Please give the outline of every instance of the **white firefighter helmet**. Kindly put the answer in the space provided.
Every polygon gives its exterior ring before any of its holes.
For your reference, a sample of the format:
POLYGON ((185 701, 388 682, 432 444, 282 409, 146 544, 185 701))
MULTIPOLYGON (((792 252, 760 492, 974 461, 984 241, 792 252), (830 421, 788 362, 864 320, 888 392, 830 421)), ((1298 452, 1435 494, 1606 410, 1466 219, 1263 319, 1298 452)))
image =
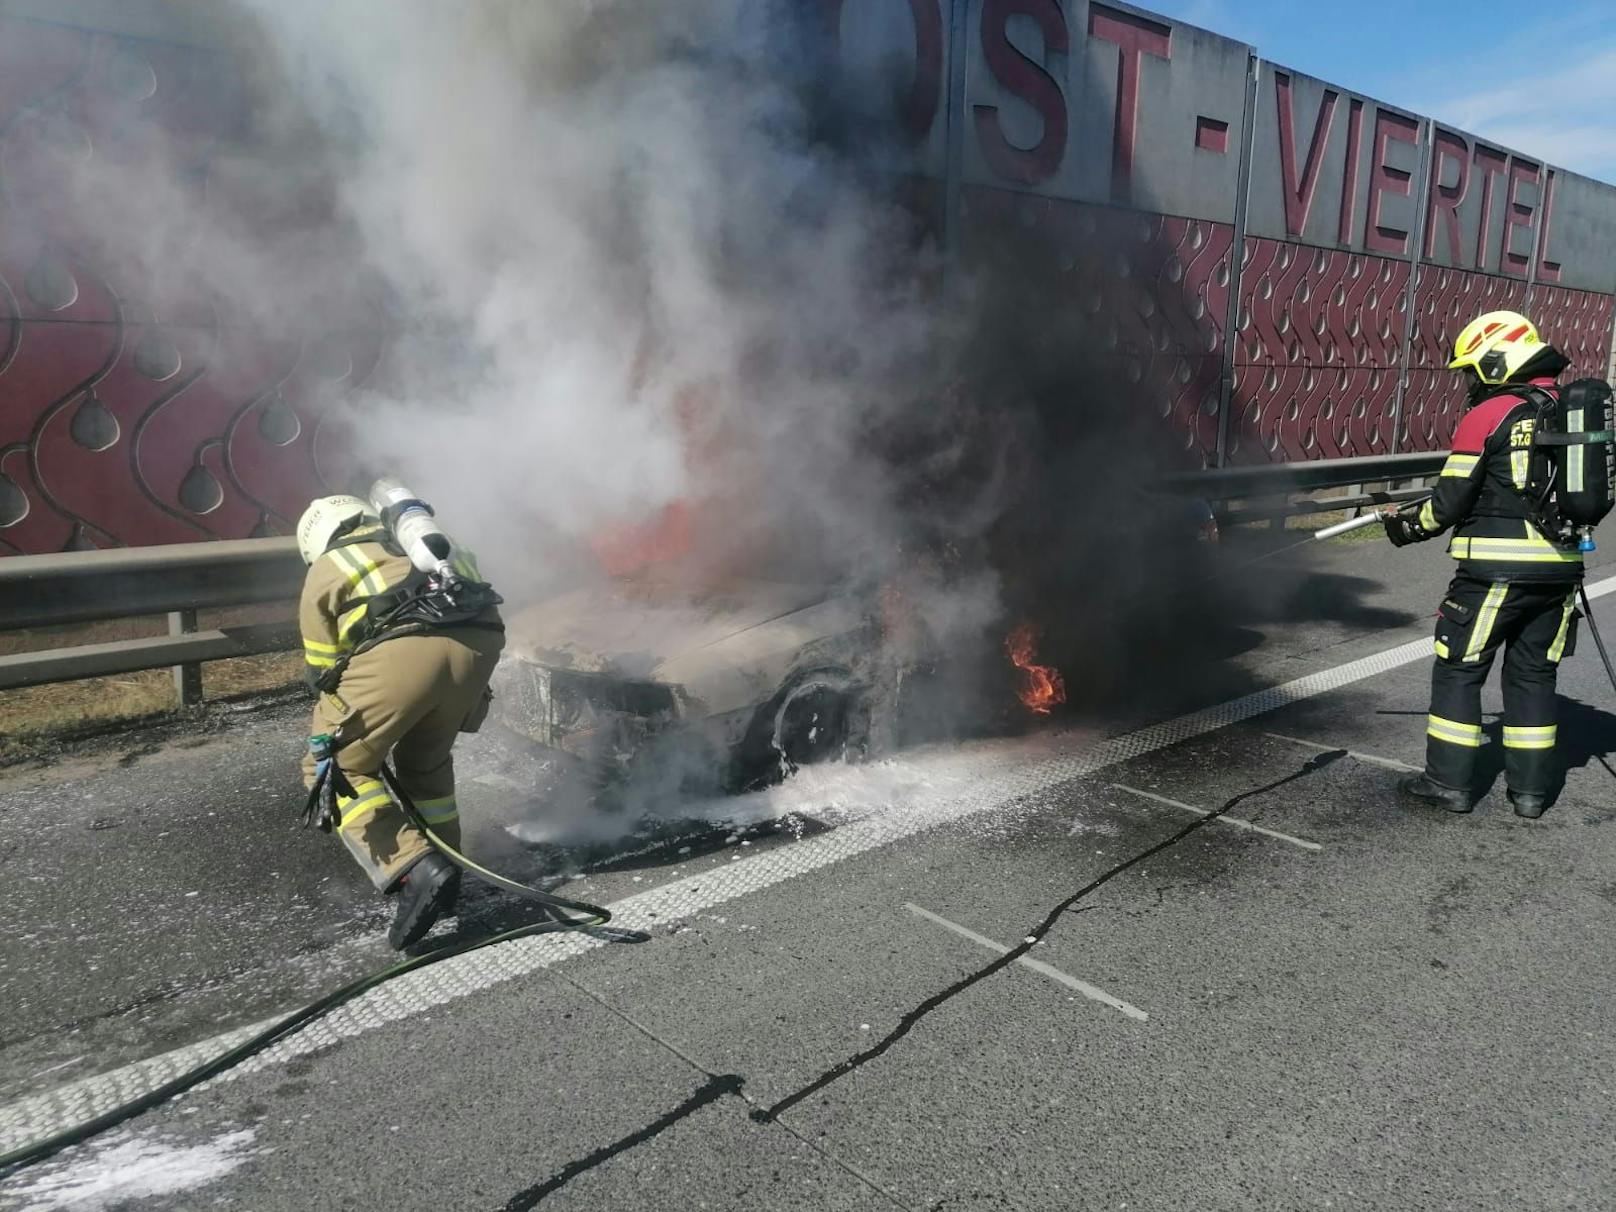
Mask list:
POLYGON ((369 511, 367 504, 358 497, 350 495, 335 495, 314 499, 299 519, 296 532, 298 547, 305 564, 311 564, 325 552, 329 544, 345 524, 369 511))

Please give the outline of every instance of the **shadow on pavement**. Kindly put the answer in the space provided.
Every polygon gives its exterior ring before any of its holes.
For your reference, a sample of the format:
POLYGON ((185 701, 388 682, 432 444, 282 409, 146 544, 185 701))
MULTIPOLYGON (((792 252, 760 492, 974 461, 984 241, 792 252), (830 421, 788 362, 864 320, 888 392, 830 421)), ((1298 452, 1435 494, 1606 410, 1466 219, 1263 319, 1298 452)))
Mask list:
MULTIPOLYGON (((1558 701, 1557 771, 1550 792, 1550 809, 1556 804, 1565 790, 1570 771, 1596 766, 1610 776, 1608 801, 1616 801, 1616 765, 1610 758, 1616 751, 1616 715, 1562 695, 1558 701)), ((1477 770, 1478 784, 1484 796, 1496 788, 1505 769, 1505 757, 1502 742, 1503 717, 1489 713, 1490 717, 1483 726, 1488 742, 1483 748, 1477 770)), ((1616 808, 1601 815, 1589 818, 1586 824, 1616 820, 1616 808)))
MULTIPOLYGON (((540 925, 555 920, 544 907, 492 888, 468 886, 461 894, 461 900, 451 928, 441 933, 432 935, 407 951, 409 957, 419 957, 480 940, 489 940, 512 931, 540 925)), ((651 941, 652 936, 641 931, 608 925, 598 927, 579 927, 579 932, 606 942, 639 944, 651 941)))
POLYGON ((1152 713, 1176 713, 1261 690, 1281 679, 1266 679, 1233 661, 1265 643, 1269 627, 1303 624, 1326 629, 1326 639, 1338 630, 1357 633, 1390 630, 1416 622, 1418 614, 1377 604, 1372 600, 1383 587, 1377 580, 1315 569, 1284 561, 1250 563, 1236 558, 1227 572, 1185 587, 1184 591, 1137 603, 1126 615, 1108 617, 1088 632, 1088 644, 1081 652, 1051 653, 1067 670, 1073 710, 1088 714, 1147 706, 1152 713))

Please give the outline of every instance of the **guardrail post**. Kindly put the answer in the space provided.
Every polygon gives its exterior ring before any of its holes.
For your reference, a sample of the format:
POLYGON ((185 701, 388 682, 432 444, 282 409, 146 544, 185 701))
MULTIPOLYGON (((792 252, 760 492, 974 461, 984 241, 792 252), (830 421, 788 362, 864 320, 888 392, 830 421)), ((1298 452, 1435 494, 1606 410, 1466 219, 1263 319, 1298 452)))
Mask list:
MULTIPOLYGON (((199 705, 202 700, 202 672, 200 663, 187 663, 173 667, 174 683, 179 705, 185 707, 199 705)), ((168 632, 172 637, 197 632, 197 613, 193 608, 168 612, 168 632)))

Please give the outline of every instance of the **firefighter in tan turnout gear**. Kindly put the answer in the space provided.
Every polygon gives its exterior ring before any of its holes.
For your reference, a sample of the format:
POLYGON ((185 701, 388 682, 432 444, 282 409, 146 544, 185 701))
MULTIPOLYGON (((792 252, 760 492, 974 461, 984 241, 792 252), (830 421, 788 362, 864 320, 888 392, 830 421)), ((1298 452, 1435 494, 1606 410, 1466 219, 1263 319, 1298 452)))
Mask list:
POLYGON ((353 496, 332 496, 312 501, 297 525, 298 548, 309 567, 299 609, 308 678, 321 693, 312 717, 310 751, 303 760, 305 784, 325 797, 319 824, 335 830, 379 891, 399 897, 389 940, 399 950, 417 941, 455 900, 460 870, 433 848, 391 796, 380 772, 389 755, 401 789, 431 829, 449 846, 459 847, 459 828, 452 750, 460 731, 474 731, 487 709, 488 685, 504 641, 498 595, 480 580, 473 559, 431 522, 431 510, 395 481, 380 480, 369 503, 353 496))
POLYGON ((1438 610, 1425 772, 1398 785, 1409 797, 1459 813, 1473 808, 1475 762, 1483 743, 1481 692, 1496 654, 1502 649, 1503 740, 1507 795, 1517 816, 1536 818, 1544 812, 1556 776, 1556 667, 1574 648, 1578 617, 1573 601, 1584 570, 1581 546, 1591 546, 1591 524, 1578 527, 1556 512, 1555 479, 1562 462, 1579 468, 1601 450, 1579 446, 1563 432, 1569 415, 1574 429, 1581 423, 1583 399, 1594 409, 1609 406, 1609 387, 1593 379, 1559 386, 1568 358, 1542 340, 1531 321, 1514 312, 1492 312, 1477 318, 1458 335, 1450 367, 1468 378, 1471 398, 1431 497, 1384 518, 1388 537, 1399 546, 1453 529, 1449 550, 1459 568, 1438 610))

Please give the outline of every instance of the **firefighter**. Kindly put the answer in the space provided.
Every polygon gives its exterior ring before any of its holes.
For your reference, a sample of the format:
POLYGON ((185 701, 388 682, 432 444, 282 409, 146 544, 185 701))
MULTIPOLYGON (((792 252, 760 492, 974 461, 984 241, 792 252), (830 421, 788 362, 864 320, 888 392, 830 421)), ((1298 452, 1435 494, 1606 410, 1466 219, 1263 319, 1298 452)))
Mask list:
POLYGON ((1576 617, 1572 600, 1584 568, 1577 545, 1548 535, 1529 487, 1534 483, 1533 438, 1540 397, 1521 388, 1529 384, 1553 396, 1569 359, 1541 339, 1532 322, 1515 312, 1501 311, 1482 315, 1459 333, 1449 367, 1467 377, 1470 398, 1431 498, 1385 517, 1388 539, 1397 547, 1454 530, 1448 549, 1459 565, 1438 612, 1425 771, 1398 784, 1402 792, 1418 801, 1463 814, 1474 806, 1474 763, 1483 741, 1481 691, 1498 649, 1502 648, 1503 739, 1507 795, 1517 816, 1536 819, 1546 809, 1555 767, 1557 665, 1574 647, 1576 617))
MULTIPOLYGON (((336 780, 335 830, 379 891, 399 898, 388 941, 399 950, 419 940, 457 897, 459 871, 411 824, 380 778, 381 765, 391 755, 399 785, 443 842, 458 849, 459 831, 452 752, 459 731, 474 731, 488 707, 488 685, 504 641, 496 595, 478 580, 471 555, 457 551, 455 566, 479 594, 458 619, 451 610, 418 610, 425 580, 378 515, 357 496, 334 496, 313 500, 297 525, 297 541, 308 570, 301 598, 299 619, 308 677, 321 693, 312 715, 311 738, 332 737, 335 765, 347 781, 336 780)), ((318 762, 312 750, 304 759, 305 786, 314 787, 318 762)))

